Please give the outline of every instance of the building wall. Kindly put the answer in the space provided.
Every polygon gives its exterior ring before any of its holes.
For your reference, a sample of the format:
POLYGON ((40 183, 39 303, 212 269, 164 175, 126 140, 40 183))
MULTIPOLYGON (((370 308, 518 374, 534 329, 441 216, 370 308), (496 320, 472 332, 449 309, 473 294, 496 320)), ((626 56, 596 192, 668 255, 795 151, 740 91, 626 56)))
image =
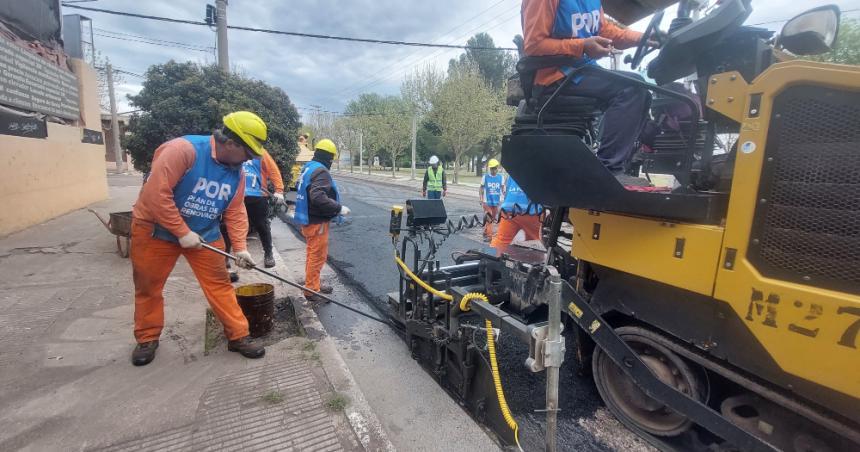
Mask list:
POLYGON ((105 146, 81 143, 83 127, 101 131, 96 72, 81 60, 72 60, 71 66, 78 77, 81 102, 81 120, 79 125, 69 126, 48 122, 48 136, 45 140, 4 135, 0 135, 0 216, 0 236, 6 235, 107 198, 107 179, 104 162, 105 146))

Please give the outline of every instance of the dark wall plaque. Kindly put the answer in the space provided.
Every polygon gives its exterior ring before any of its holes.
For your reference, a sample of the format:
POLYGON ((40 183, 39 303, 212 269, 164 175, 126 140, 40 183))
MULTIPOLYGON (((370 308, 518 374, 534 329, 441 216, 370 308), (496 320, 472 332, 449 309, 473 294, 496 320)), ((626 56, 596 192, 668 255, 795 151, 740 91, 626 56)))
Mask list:
POLYGON ((76 76, 25 50, 0 36, 0 105, 6 105, 29 111, 37 112, 72 120, 80 118, 78 85, 76 76))
POLYGON ((47 126, 45 120, 37 118, 21 116, 12 114, 6 112, 0 111, 0 134, 34 138, 47 138, 47 126))
POLYGON ((84 128, 83 131, 82 143, 99 144, 104 144, 103 132, 84 128))

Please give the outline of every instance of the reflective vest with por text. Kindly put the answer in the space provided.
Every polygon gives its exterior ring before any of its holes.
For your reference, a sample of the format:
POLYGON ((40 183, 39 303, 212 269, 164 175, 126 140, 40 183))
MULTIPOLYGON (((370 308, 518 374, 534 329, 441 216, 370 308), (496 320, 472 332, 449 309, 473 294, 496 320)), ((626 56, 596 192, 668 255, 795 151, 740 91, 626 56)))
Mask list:
MULTIPOLYGON (((243 170, 241 166, 232 167, 219 163, 212 157, 211 136, 189 135, 182 137, 193 145, 196 153, 194 164, 183 176, 173 189, 173 198, 181 216, 190 229, 200 235, 204 242, 212 242, 220 238, 220 221, 222 213, 229 205, 242 183, 243 170)), ((156 223, 153 233, 153 237, 172 242, 178 242, 177 237, 156 223)))

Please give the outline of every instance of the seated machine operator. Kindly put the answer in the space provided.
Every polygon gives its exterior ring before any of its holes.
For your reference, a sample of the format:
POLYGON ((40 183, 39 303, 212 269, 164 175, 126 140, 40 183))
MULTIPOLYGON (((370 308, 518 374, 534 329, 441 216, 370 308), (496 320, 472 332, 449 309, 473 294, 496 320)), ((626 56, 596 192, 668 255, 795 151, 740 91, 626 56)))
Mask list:
MULTIPOLYGON (((580 65, 595 64, 597 59, 610 55, 613 48, 624 49, 635 46, 641 40, 642 34, 631 30, 622 29, 605 18, 600 0, 524 0, 521 11, 524 37, 524 53, 529 56, 567 55, 579 58, 580 65)), ((596 155, 606 168, 610 170, 623 185, 643 185, 644 179, 628 176, 623 173, 625 163, 632 154, 635 142, 645 122, 650 102, 650 93, 644 88, 613 79, 586 74, 574 78, 565 88, 563 94, 601 99, 608 106, 604 113, 602 138, 596 155)), ((554 90, 574 68, 570 67, 540 69, 535 76, 535 89, 554 90)), ((624 74, 641 79, 640 75, 633 73, 624 74)))

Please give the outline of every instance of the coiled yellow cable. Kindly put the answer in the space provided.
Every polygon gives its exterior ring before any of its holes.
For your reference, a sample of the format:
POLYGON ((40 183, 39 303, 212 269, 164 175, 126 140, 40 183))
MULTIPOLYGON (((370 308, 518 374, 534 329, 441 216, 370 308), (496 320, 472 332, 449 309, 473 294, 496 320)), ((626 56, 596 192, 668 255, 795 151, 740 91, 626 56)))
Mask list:
MULTIPOLYGON (((497 362, 492 322, 488 318, 485 322, 485 326, 487 337, 487 343, 494 386, 501 411, 504 419, 508 426, 513 430, 516 446, 522 452, 518 437, 518 425, 516 421, 513 417, 507 404, 502 385, 497 362)), ((453 296, 434 288, 422 280, 410 270, 406 264, 397 256, 395 256, 395 261, 409 278, 429 292, 447 301, 453 301, 453 296)), ((483 294, 474 292, 466 294, 461 300, 460 307, 464 312, 469 310, 469 304, 472 299, 478 299, 489 303, 487 296, 483 294)))

